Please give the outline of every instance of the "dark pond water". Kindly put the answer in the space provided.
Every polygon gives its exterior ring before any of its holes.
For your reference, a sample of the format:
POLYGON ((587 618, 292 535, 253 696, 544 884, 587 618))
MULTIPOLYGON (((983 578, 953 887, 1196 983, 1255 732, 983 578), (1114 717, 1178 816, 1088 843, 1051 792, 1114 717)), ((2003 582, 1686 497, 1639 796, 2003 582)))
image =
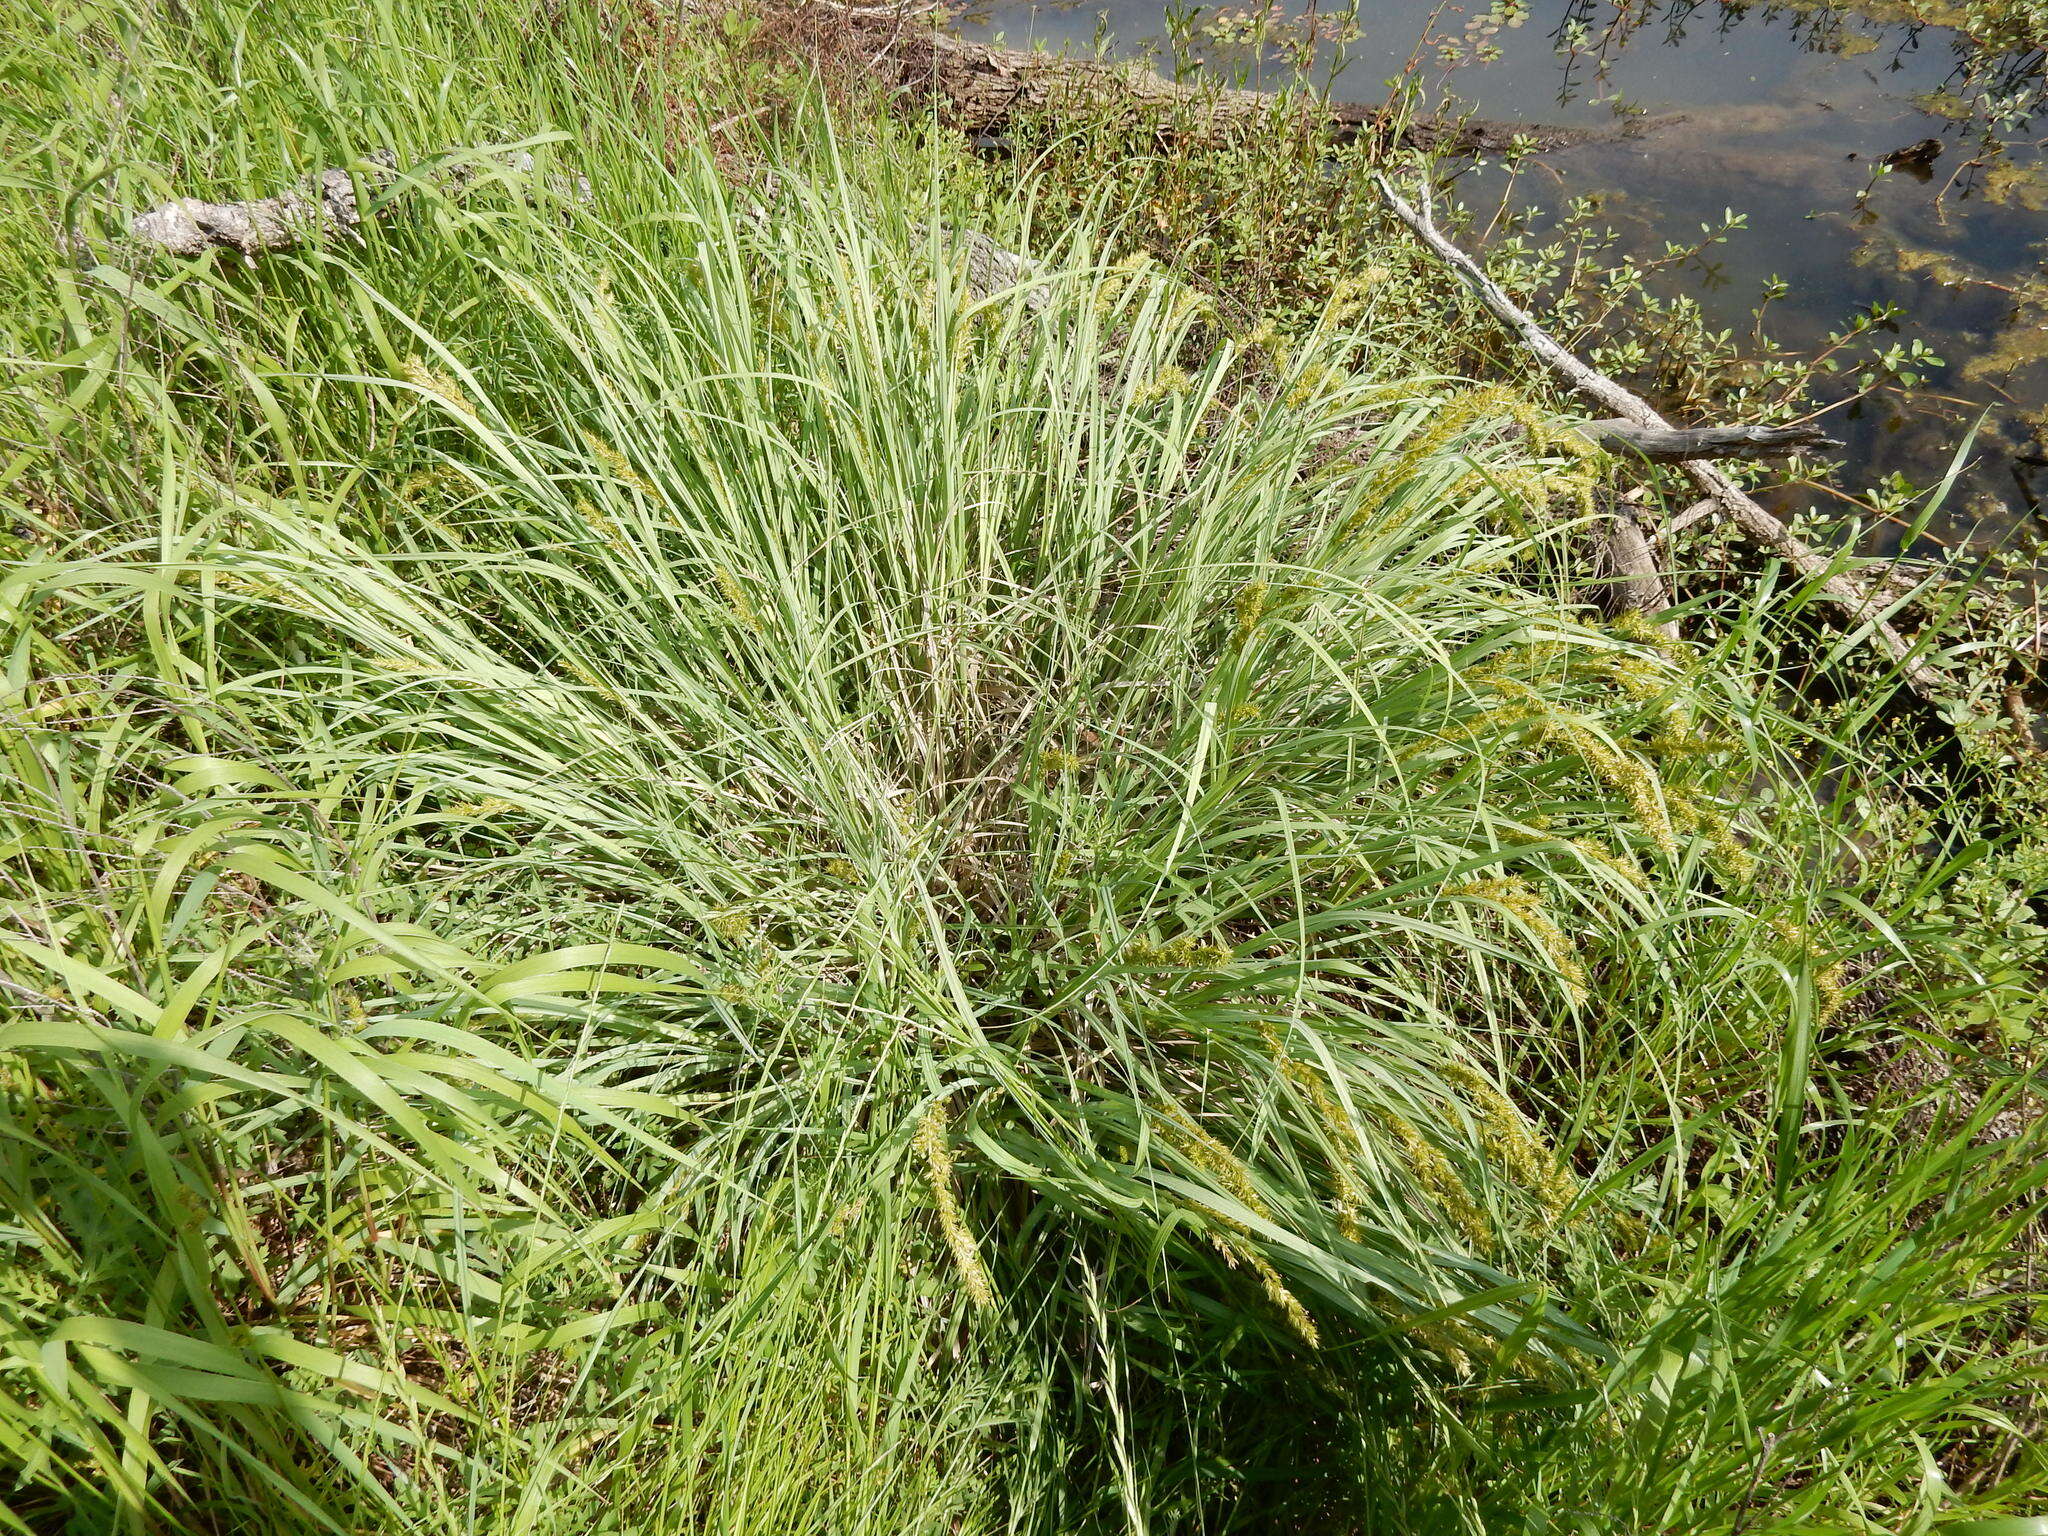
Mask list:
MULTIPOLYGON (((1422 0, 1360 0, 1354 40, 1319 50, 1314 71, 1341 99, 1376 101, 1415 58, 1428 100, 1467 105, 1484 117, 1607 128, 1629 114, 1683 114, 1683 121, 1549 155, 1517 178, 1510 195, 1540 229, 1570 197, 1598 194, 1601 219, 1645 255, 1694 241, 1732 209, 1748 224, 1703 260, 1664 275, 1663 289, 1696 297, 1714 324, 1749 336, 1763 287, 1774 278, 1787 287, 1768 307, 1767 334, 1782 349, 1812 350, 1869 305, 1898 305, 1880 345, 1921 343, 1942 360, 1916 394, 1868 399, 1827 418, 1850 445, 1842 485, 1859 492, 1897 474, 1922 487, 1941 479, 1968 425, 1990 412, 1939 526, 1950 536, 1992 541, 2036 524, 2048 491, 2048 119, 2040 113, 2040 51, 1987 55, 1946 30, 1810 6, 1735 6, 1704 0, 1520 0, 1521 15, 1422 0), (1933 138, 1941 147, 1931 162, 1878 171, 1886 155, 1933 138)), ((985 38, 1085 51, 1101 40, 1115 50, 1277 88, 1294 72, 1286 50, 1228 41, 1244 6, 1162 10, 1161 0, 1099 0, 1078 4, 1001 0, 962 27, 985 38)), ((1468 175, 1461 195, 1476 207, 1498 202, 1504 183, 1497 168, 1468 175)), ((1248 19, 1300 33, 1301 11, 1284 14, 1255 3, 1248 19)))

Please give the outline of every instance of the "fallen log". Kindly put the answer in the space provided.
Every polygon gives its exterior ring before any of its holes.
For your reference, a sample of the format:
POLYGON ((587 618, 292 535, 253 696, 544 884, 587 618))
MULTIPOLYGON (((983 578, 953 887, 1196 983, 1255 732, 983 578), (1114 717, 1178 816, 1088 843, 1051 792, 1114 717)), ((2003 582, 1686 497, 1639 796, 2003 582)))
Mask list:
POLYGON ((1172 81, 1143 66, 1005 48, 953 36, 934 27, 884 27, 878 17, 840 11, 878 34, 873 65, 920 106, 935 107, 946 126, 995 141, 1017 119, 1120 121, 1170 140, 1214 138, 1271 127, 1277 114, 1293 113, 1340 145, 1365 138, 1441 155, 1501 154, 1513 149, 1550 150, 1634 134, 1678 119, 1666 118, 1613 130, 1581 129, 1518 122, 1403 117, 1381 105, 1323 102, 1307 95, 1283 98, 1264 92, 1172 81))
MULTIPOLYGON (((1914 646, 1888 621, 1888 613, 1900 605, 1875 595, 1848 573, 1836 569, 1834 559, 1810 547, 1709 461, 1687 460, 1681 470, 1719 514, 1724 515, 1743 536, 1816 584, 1819 594, 1842 613, 1852 629, 1866 629, 1896 665, 1903 680, 1920 698, 1937 705, 1947 704, 1949 690, 1943 675, 1919 659, 1914 646)), ((1465 253, 1438 229, 1429 213, 1426 183, 1421 211, 1407 203, 1384 175, 1374 175, 1375 184, 1387 206, 1433 254, 1461 278, 1489 312, 1509 328, 1528 351, 1581 394, 1612 411, 1629 424, 1653 432, 1676 431, 1647 401, 1579 359, 1554 339, 1465 253)))
MULTIPOLYGON (((1601 563, 1604 567, 1605 590, 1600 594, 1606 606, 1613 612, 1662 613, 1673 605, 1673 595, 1664 567, 1630 497, 1626 497, 1606 515, 1600 538, 1601 563)), ((1657 626, 1673 638, 1677 638, 1677 626, 1668 620, 1657 626)))
POLYGON ((1700 428, 1652 428, 1621 418, 1608 418, 1587 423, 1577 429, 1603 449, 1618 455, 1633 455, 1653 462, 1670 463, 1729 457, 1766 457, 1805 451, 1828 451, 1845 446, 1811 425, 1775 426, 1744 425, 1700 428))
MULTIPOLYGON (((947 229, 965 253, 969 296, 977 302, 985 301, 997 292, 1033 282, 1045 275, 1043 266, 1033 259, 1000 246, 976 229, 960 231, 947 229)), ((1035 315, 1046 307, 1051 297, 1042 286, 1026 289, 1023 303, 1035 315)))
MULTIPOLYGON (((129 220, 130 237, 176 256, 194 257, 212 249, 233 249, 248 257, 359 230, 366 215, 357 188, 376 196, 401 181, 395 153, 387 148, 372 152, 352 167, 330 167, 312 174, 298 187, 268 197, 230 202, 208 202, 193 198, 172 199, 129 220)), ((476 182, 485 169, 478 164, 458 162, 435 170, 427 179, 447 192, 459 192, 476 182)), ((591 193, 586 179, 549 177, 551 193, 585 202, 591 193)), ((536 162, 529 151, 489 155, 501 168, 520 176, 531 172, 536 162)))
POLYGON ((332 230, 356 230, 364 217, 357 198, 357 174, 373 187, 389 181, 395 172, 395 156, 386 149, 367 157, 360 172, 331 167, 314 174, 301 188, 258 199, 219 204, 192 198, 177 198, 135 217, 128 226, 131 235, 177 256, 196 256, 212 248, 232 248, 249 257, 261 251, 285 249, 332 230))

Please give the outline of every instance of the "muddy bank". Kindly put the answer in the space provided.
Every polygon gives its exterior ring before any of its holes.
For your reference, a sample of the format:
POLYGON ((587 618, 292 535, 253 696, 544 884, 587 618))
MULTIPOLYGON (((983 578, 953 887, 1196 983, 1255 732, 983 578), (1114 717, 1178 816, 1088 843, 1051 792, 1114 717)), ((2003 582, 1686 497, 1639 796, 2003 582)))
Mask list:
POLYGON ((1942 482, 1958 445, 1986 415, 1936 526, 1947 538, 1996 542, 2034 526, 2048 488, 2048 141, 2027 104, 2041 95, 2039 54, 1991 59, 1962 33, 1871 5, 1742 6, 1659 1, 1622 8, 1597 0, 1538 0, 1505 10, 1439 10, 1433 0, 1381 0, 1351 13, 1276 6, 1168 8, 1159 0, 1093 0, 1085 7, 996 0, 985 14, 959 23, 977 41, 1093 53, 1104 35, 1114 49, 1238 88, 1275 89, 1308 77, 1341 98, 1371 99, 1397 77, 1441 118, 1464 106, 1489 120, 1542 122, 1565 153, 1512 173, 1489 144, 1458 190, 1488 225, 1576 251, 1652 264, 1735 214, 1743 227, 1659 275, 1658 292, 1696 307, 1706 329, 1730 336, 1740 377, 1762 376, 1777 358, 1815 356, 1860 317, 1879 316, 1865 359, 1902 347, 1914 385, 1857 402, 1862 360, 1817 383, 1831 432, 1847 440, 1859 477, 1840 488, 1895 509, 1909 492, 1942 482), (1618 127, 1682 114, 1684 128, 1633 140, 1618 127))
POLYGON ((1429 152, 1453 155, 1498 154, 1513 149, 1542 152, 1631 139, 1682 119, 1671 117, 1601 128, 1448 115, 1426 116, 1391 112, 1382 104, 1320 101, 1306 95, 1283 102, 1270 93, 1209 83, 1174 82, 1136 62, 1115 63, 1009 48, 908 25, 895 17, 863 16, 856 20, 876 41, 875 65, 918 106, 935 106, 948 126, 986 138, 1000 137, 1019 119, 1124 121, 1136 129, 1182 140, 1269 129, 1278 115, 1292 114, 1341 145, 1367 138, 1429 152))

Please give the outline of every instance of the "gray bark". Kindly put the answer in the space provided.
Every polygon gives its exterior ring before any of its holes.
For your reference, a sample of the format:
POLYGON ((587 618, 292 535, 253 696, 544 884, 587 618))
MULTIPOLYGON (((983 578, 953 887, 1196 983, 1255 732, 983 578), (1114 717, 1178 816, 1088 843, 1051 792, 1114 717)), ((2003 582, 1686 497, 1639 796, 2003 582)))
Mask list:
MULTIPOLYGON (((1918 658, 1912 645, 1887 619, 1895 605, 1874 596, 1850 574, 1834 569, 1833 558, 1804 544, 1782 521, 1759 504, 1713 464, 1696 460, 1683 462, 1681 471, 1742 535, 1817 584, 1819 595, 1839 610, 1852 628, 1864 628, 1893 660, 1907 685, 1924 700, 1938 705, 1947 703, 1947 685, 1941 674, 1918 658)), ((1424 245, 1463 279, 1485 308, 1513 332, 1525 348, 1579 392, 1636 427, 1660 433, 1676 430, 1648 402, 1576 357, 1553 338, 1497 285, 1471 257, 1442 234, 1426 211, 1419 211, 1400 197, 1384 174, 1374 180, 1387 206, 1424 245)))
MULTIPOLYGON (((395 153, 380 148, 353 168, 331 167, 315 173, 299 187, 265 198, 216 203, 190 198, 175 199, 134 217, 129 224, 130 236, 174 256, 193 257, 213 249, 234 249, 251 258, 260 252, 286 249, 359 229, 366 215, 357 198, 358 184, 374 195, 399 180, 395 153)), ((481 169, 473 163, 456 165, 437 171, 431 179, 444 191, 459 192, 477 179, 481 169)), ((587 201, 590 187, 584 178, 550 177, 547 190, 575 201, 587 201)), ((522 151, 496 157, 498 166, 517 175, 532 171, 535 162, 532 154, 522 151)))
MULTIPOLYGON (((312 176, 303 188, 265 198, 217 204, 192 198, 176 199, 135 217, 128 226, 132 236, 177 256, 196 256, 212 248, 232 248, 250 257, 261 251, 288 248, 338 229, 353 231, 362 223, 355 176, 343 168, 328 168, 312 176)), ((389 180, 396 160, 389 151, 380 151, 368 159, 360 175, 373 186, 389 180)))
POLYGON ((1806 451, 1824 451, 1842 448, 1843 444, 1812 425, 1768 426, 1743 425, 1699 428, 1651 428, 1619 417, 1585 423, 1579 430, 1609 452, 1665 463, 1728 457, 1766 457, 1806 451))

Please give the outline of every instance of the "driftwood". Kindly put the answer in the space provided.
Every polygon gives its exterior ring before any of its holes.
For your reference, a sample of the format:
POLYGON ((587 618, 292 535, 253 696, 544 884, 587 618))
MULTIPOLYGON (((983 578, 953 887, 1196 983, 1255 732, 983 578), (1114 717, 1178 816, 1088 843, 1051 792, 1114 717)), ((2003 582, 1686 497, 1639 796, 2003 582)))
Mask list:
MULTIPOLYGON (((1033 259, 1002 247, 977 230, 948 230, 965 254, 969 296, 976 302, 984 301, 997 292, 1031 282, 1044 276, 1044 267, 1033 259)), ((1035 314, 1047 307, 1050 295, 1040 286, 1027 289, 1022 300, 1028 310, 1035 314)))
POLYGON ((1765 457, 1804 451, 1826 451, 1845 446, 1811 425, 1781 426, 1733 426, 1683 429, 1646 427, 1620 417, 1587 422, 1578 429, 1609 452, 1665 463, 1728 457, 1765 457))
MULTIPOLYGON (((265 198, 215 204, 192 198, 174 199, 131 220, 130 235, 178 256, 195 256, 214 248, 232 248, 250 257, 260 251, 284 249, 331 230, 355 230, 363 219, 357 196, 356 174, 341 168, 328 168, 312 176, 303 188, 265 198)), ((373 187, 392 179, 396 159, 387 149, 367 158, 359 174, 373 187)))
MULTIPOLYGON (((1888 610, 1898 605, 1873 594, 1825 554, 1809 546, 1712 463, 1696 460, 1683 462, 1681 470, 1716 513, 1725 516, 1740 534, 1816 584, 1820 596, 1841 611, 1852 628, 1865 628, 1899 668, 1900 676, 1915 693, 1932 704, 1946 704, 1949 691, 1942 674, 1917 658, 1914 647, 1888 620, 1888 610)), ((1523 346, 1582 395, 1617 413, 1624 421, 1655 433, 1675 430, 1649 403, 1567 351, 1488 277, 1478 263, 1441 233, 1428 213, 1426 187, 1422 212, 1402 199, 1384 175, 1374 180, 1388 207, 1426 247, 1464 280, 1484 306, 1517 336, 1523 346)))
MULTIPOLYGON (((175 199, 134 217, 128 225, 130 236, 172 255, 192 257, 213 249, 233 249, 250 258, 261 252, 281 250, 359 229, 366 214, 357 197, 358 186, 375 196, 400 180, 394 151, 380 148, 351 168, 331 167, 313 174, 298 188, 263 198, 216 204, 192 198, 175 199)), ((460 163, 441 168, 431 179, 445 191, 460 192, 481 175, 478 165, 460 163)), ((589 184, 582 178, 551 177, 550 191, 581 201, 589 197, 589 184)), ((535 163, 532 153, 522 151, 494 156, 497 164, 518 175, 532 171, 535 163)))
MULTIPOLYGON (((899 24, 881 36, 872 58, 915 101, 936 107, 946 125, 977 136, 999 136, 1017 117, 1120 119, 1168 139, 1224 137, 1239 131, 1269 129, 1278 112, 1291 111, 1341 145, 1363 138, 1441 154, 1505 153, 1512 148, 1552 150, 1638 132, 1642 124, 1619 130, 1587 130, 1532 124, 1456 119, 1406 119, 1378 105, 1329 103, 1306 97, 1286 101, 1266 92, 1175 82, 1141 66, 999 47, 951 36, 932 26, 904 27, 899 24)), ((841 11, 882 33, 881 17, 841 11)))
MULTIPOLYGON (((1673 606, 1675 597, 1648 527, 1634 499, 1642 494, 1638 490, 1611 502, 1601 516, 1596 547, 1595 571, 1597 582, 1590 596, 1610 613, 1660 614, 1673 606)), ((1675 622, 1665 619, 1656 626, 1674 639, 1679 634, 1675 622)))

